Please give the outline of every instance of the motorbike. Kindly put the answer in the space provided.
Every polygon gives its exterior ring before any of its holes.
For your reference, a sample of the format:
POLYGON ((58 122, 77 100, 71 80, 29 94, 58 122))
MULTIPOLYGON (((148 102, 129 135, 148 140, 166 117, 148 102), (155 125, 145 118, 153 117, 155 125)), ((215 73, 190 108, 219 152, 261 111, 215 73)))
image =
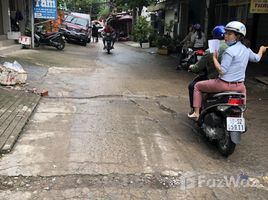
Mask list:
POLYGON ((200 60, 201 58, 205 53, 205 51, 201 49, 199 50, 195 50, 195 51, 191 48, 183 48, 182 46, 181 51, 181 52, 179 56, 179 67, 177 69, 181 68, 187 70, 191 64, 194 64, 200 60))
POLYGON ((201 129, 203 134, 207 137, 212 141, 216 141, 217 147, 219 151, 222 155, 227 157, 233 153, 237 144, 239 144, 241 139, 241 135, 247 131, 246 126, 245 119, 243 116, 246 109, 244 102, 244 96, 242 93, 234 92, 221 92, 223 93, 207 94, 203 100, 203 103, 198 121, 196 122, 201 129))
POLYGON ((106 37, 105 35, 106 39, 105 37, 106 43, 106 49, 108 54, 110 54, 111 48, 112 50, 112 45, 113 39, 111 33, 106 33, 106 37))
MULTIPOLYGON (((63 50, 65 47, 65 38, 61 32, 57 32, 45 33, 42 32, 42 26, 37 26, 35 32, 34 37, 35 47, 39 47, 41 44, 44 45, 52 46, 58 49, 59 50, 63 50)), ((31 36, 31 32, 32 31, 28 30, 24 33, 28 36, 31 36)))

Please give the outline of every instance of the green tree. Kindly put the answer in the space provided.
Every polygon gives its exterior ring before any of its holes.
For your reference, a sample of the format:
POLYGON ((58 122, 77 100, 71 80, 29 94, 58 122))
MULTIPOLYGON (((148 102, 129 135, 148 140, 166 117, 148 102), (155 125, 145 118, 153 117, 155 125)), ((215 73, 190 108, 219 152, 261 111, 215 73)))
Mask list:
POLYGON ((127 8, 133 10, 139 9, 138 10, 139 17, 141 15, 141 11, 143 7, 144 6, 148 6, 152 4, 157 2, 157 0, 114 0, 115 5, 122 8, 122 7, 126 9, 127 8))
POLYGON ((96 19, 99 15, 99 14, 107 5, 107 0, 65 0, 66 4, 68 9, 75 12, 90 13, 92 18, 92 19, 96 19))
POLYGON ((148 42, 149 36, 152 32, 152 28, 149 23, 146 19, 145 17, 140 16, 137 21, 137 22, 134 27, 134 33, 135 39, 137 39, 140 43, 147 42, 148 42))
POLYGON ((64 8, 65 2, 64 0, 57 0, 57 5, 58 9, 60 9, 64 8))
POLYGON ((107 5, 106 7, 104 7, 100 10, 99 15, 99 17, 107 18, 109 16, 110 12, 110 9, 107 5))

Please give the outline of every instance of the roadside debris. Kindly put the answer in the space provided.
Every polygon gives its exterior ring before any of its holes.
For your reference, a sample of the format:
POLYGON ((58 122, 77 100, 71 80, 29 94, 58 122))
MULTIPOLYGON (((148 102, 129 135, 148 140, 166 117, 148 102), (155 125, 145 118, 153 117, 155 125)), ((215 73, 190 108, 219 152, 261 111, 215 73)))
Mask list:
POLYGON ((28 85, 26 82, 28 74, 23 68, 17 61, 12 62, 5 62, 2 64, 0 64, 0 85, 2 85, 8 88, 15 90, 22 90, 26 92, 33 93, 39 95, 43 97, 48 96, 48 90, 43 88, 44 89, 39 89, 35 88, 29 89, 30 88, 26 86, 28 85))
POLYGON ((48 96, 48 90, 44 89, 43 89, 41 93, 41 96, 48 96))
POLYGON ((0 65, 0 83, 1 85, 10 86, 18 84, 25 84, 27 79, 27 73, 17 61, 12 62, 14 63, 8 62, 6 62, 2 65, 0 65))

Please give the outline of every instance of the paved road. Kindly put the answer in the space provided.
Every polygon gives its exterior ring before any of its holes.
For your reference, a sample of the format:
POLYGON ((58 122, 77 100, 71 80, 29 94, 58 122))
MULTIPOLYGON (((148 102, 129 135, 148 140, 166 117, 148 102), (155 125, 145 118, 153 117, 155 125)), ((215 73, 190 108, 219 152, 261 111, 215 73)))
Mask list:
MULTIPOLYGON (((30 74, 28 87, 47 88, 50 96, 42 99, 12 152, 0 158, 0 199, 191 199, 266 199, 268 195, 267 172, 268 165, 267 150, 268 150, 266 133, 267 127, 267 91, 260 86, 254 85, 255 90, 249 90, 249 96, 247 117, 249 128, 248 134, 244 135, 242 143, 228 159, 221 157, 213 144, 200 135, 192 121, 188 120, 186 116, 188 109, 187 85, 193 75, 184 71, 175 71, 176 59, 149 53, 123 44, 117 44, 111 55, 102 52, 102 44, 91 44, 85 48, 74 44, 69 44, 63 52, 48 48, 36 50, 22 50, 12 53, 7 59, 15 58, 24 65, 30 74)), ((253 88, 253 84, 249 80, 249 88, 253 88)))

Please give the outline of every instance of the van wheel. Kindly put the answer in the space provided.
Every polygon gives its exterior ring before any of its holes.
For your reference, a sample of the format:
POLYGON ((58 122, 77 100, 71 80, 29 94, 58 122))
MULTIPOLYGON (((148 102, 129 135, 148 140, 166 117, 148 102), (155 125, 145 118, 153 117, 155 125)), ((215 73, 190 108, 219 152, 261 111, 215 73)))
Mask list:
POLYGON ((87 41, 83 41, 82 44, 83 46, 87 46, 87 41))
POLYGON ((91 38, 88 38, 87 44, 88 43, 92 42, 91 41, 91 38))

